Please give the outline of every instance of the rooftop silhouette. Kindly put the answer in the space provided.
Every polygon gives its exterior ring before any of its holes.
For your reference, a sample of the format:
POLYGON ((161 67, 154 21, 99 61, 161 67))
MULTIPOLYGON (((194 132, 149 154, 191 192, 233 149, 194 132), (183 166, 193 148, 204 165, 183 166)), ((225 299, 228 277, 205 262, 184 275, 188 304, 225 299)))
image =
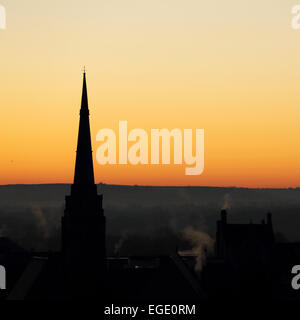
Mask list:
MULTIPOLYGON (((135 256, 134 255, 106 257, 106 222, 102 202, 102 195, 97 192, 94 176, 86 72, 84 71, 74 178, 70 194, 65 197, 65 208, 61 223, 61 252, 27 252, 6 238, 0 238, 0 263, 6 266, 9 271, 8 290, 6 294, 0 293, 0 299, 21 300, 52 300, 95 299, 99 302, 108 303, 147 303, 155 301, 160 303, 175 302, 179 303, 204 301, 208 298, 227 299, 244 297, 248 298, 261 297, 290 299, 299 298, 290 286, 290 267, 300 262, 300 247, 298 243, 279 243, 275 240, 271 213, 259 224, 232 224, 227 222, 227 212, 222 209, 220 220, 217 220, 215 250, 212 254, 206 250, 199 250, 189 256, 181 255, 175 247, 167 254, 155 253, 151 255, 135 256), (195 267, 200 254, 204 262, 201 271, 195 267)), ((148 205, 153 220, 154 212, 161 218, 160 206, 154 207, 152 197, 148 205)), ((131 200, 136 206, 136 198, 142 196, 134 187, 130 187, 130 195, 137 191, 131 200)), ((154 195, 161 202, 166 201, 166 194, 160 190, 154 195)), ((142 220, 137 227, 144 223, 145 213, 137 205, 139 216, 142 220)), ((189 203, 197 210, 202 207, 193 203, 189 197, 189 203)), ((153 192, 152 187, 143 188, 145 193, 153 192)), ((125 218, 131 214, 121 206, 125 218)), ((128 194, 125 203, 131 203, 128 194)), ((147 245, 134 242, 138 247, 147 245)), ((172 192, 171 203, 175 202, 172 192)), ((200 189, 199 193, 204 193, 204 189, 200 189)), ((108 192, 113 192, 111 185, 108 192)), ((119 199, 120 195, 113 198, 119 199)))

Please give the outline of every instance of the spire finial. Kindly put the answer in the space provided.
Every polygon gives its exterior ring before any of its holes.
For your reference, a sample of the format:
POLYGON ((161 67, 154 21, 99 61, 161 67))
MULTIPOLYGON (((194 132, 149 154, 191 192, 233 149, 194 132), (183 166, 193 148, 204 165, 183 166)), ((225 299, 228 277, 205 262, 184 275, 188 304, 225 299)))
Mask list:
POLYGON ((86 66, 84 66, 83 71, 85 75, 86 73, 86 66))

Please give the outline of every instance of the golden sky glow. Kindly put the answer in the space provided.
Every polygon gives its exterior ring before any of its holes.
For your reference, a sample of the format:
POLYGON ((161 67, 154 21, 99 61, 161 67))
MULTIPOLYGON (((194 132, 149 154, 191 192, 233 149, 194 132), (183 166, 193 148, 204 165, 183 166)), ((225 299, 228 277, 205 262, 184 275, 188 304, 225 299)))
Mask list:
POLYGON ((0 104, 1 108, 0 127, 0 184, 72 182, 74 169, 82 80, 81 69, 86 65, 91 118, 93 150, 97 150, 96 133, 103 128, 113 128, 117 134, 119 120, 128 120, 128 129, 142 128, 148 131, 152 128, 205 129, 205 170, 201 176, 184 176, 184 166, 101 166, 94 161, 96 182, 120 184, 159 185, 206 185, 260 187, 292 187, 300 185, 300 32, 291 28, 291 9, 295 1, 283 0, 229 0, 225 1, 173 0, 64 0, 40 1, 0 0, 7 10, 7 31, 0 30, 0 104))

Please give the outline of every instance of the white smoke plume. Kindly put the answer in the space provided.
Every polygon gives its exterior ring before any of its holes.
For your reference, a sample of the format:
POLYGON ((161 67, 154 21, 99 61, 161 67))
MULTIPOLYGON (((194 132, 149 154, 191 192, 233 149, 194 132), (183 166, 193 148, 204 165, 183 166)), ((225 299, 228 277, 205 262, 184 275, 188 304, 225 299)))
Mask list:
POLYGON ((224 201, 223 205, 222 210, 229 210, 231 207, 231 198, 229 193, 226 193, 224 196, 224 201))
POLYGON ((32 212, 36 219, 37 219, 37 223, 39 230, 45 239, 48 239, 49 237, 49 233, 48 224, 46 219, 40 207, 36 205, 32 205, 32 212))
POLYGON ((206 261, 207 255, 213 251, 214 241, 209 235, 203 232, 195 230, 193 227, 188 227, 183 230, 183 235, 185 239, 189 241, 192 246, 192 250, 179 251, 180 256, 181 255, 192 255, 196 256, 196 260, 195 269, 197 272, 201 271, 206 261))
POLYGON ((125 232, 123 232, 121 237, 116 243, 114 246, 114 254, 117 255, 119 254, 121 249, 123 246, 124 242, 128 239, 128 234, 126 230, 125 232))

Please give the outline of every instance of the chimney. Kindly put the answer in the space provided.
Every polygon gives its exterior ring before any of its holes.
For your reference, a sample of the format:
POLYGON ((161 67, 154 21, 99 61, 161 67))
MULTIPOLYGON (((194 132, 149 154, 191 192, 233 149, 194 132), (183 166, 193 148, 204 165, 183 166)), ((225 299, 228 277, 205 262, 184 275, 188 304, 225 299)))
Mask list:
POLYGON ((222 209, 221 212, 221 220, 222 224, 227 224, 227 211, 224 209, 222 209))

